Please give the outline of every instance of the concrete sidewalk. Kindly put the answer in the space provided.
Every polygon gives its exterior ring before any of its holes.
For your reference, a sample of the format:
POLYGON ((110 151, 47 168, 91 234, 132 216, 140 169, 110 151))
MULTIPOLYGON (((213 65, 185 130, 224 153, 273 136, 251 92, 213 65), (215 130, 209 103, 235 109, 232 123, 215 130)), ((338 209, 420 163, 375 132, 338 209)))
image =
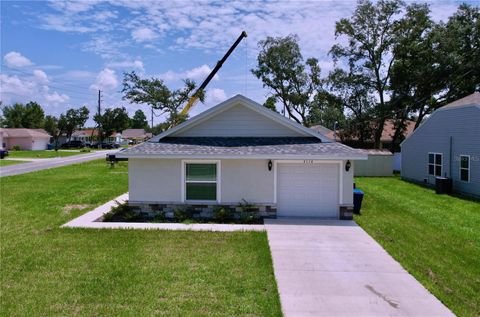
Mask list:
POLYGON ((431 294, 412 276, 407 272, 374 240, 364 231, 352 221, 323 221, 311 219, 278 219, 266 221, 266 227, 284 316, 423 316, 454 316, 446 307, 431 294))

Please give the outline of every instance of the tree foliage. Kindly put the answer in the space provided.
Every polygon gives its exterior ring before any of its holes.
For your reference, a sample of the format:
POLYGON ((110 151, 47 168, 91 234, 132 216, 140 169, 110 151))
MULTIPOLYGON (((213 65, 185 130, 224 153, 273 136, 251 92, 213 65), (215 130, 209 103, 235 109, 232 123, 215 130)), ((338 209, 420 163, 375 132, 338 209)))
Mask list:
POLYGON ((282 103, 283 107, 283 112, 298 123, 308 125, 308 114, 312 106, 312 100, 317 91, 320 90, 322 83, 320 79, 320 68, 318 65, 318 60, 314 58, 308 58, 305 63, 298 44, 298 37, 295 35, 290 35, 286 37, 269 37, 259 42, 260 53, 257 58, 257 67, 251 70, 254 75, 262 81, 264 87, 268 87, 272 92, 276 100, 282 103))
POLYGON ((103 114, 97 114, 94 116, 94 120, 97 124, 99 131, 99 138, 100 144, 104 140, 109 137, 115 132, 123 131, 129 127, 130 119, 126 110, 124 106, 119 108, 106 108, 103 114))
POLYGON ((89 111, 87 107, 84 106, 78 109, 68 109, 65 114, 66 115, 61 115, 60 121, 63 126, 62 131, 66 136, 67 140, 69 140, 74 132, 81 129, 85 124, 89 117, 89 111))
POLYGON ((134 115, 130 121, 130 128, 139 129, 143 129, 148 128, 148 123, 147 118, 142 110, 139 109, 135 111, 134 115))
POLYGON ((400 0, 381 0, 375 3, 367 0, 360 0, 356 9, 351 17, 342 19, 336 23, 335 34, 336 38, 345 37, 347 44, 335 44, 330 51, 335 61, 344 60, 348 66, 349 77, 360 78, 366 86, 366 91, 375 92, 378 102, 374 109, 374 138, 375 146, 379 147, 384 125, 390 114, 391 109, 388 100, 390 96, 388 86, 391 76, 392 67, 395 57, 394 47, 396 42, 396 30, 398 22, 396 17, 401 11, 403 4, 400 0))
MULTIPOLYGON (((190 94, 195 90, 196 86, 195 82, 188 79, 184 80, 184 87, 180 89, 172 90, 166 86, 164 82, 160 79, 153 77, 149 79, 140 78, 134 71, 124 74, 123 87, 122 91, 124 95, 122 99, 127 100, 133 103, 142 104, 146 104, 158 110, 167 115, 167 121, 170 127, 185 121, 186 117, 180 114, 180 109, 189 99, 190 94)), ((205 96, 204 92, 200 91, 197 96, 201 102, 204 102, 205 96)))
POLYGON ((44 122, 44 112, 41 106, 35 102, 31 101, 25 105, 20 103, 16 103, 11 106, 6 106, 2 108, 3 114, 3 125, 8 128, 43 128, 44 122))

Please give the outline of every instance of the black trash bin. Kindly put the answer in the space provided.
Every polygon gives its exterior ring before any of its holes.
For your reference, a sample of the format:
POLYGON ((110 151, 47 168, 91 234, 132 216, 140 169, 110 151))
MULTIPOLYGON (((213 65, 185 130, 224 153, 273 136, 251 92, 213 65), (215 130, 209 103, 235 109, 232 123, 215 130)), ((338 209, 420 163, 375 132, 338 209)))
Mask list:
POLYGON ((444 177, 436 177, 435 182, 435 189, 437 194, 450 194, 452 191, 452 179, 444 177))
POLYGON ((354 195, 353 199, 354 205, 354 213, 356 214, 360 214, 360 213, 362 202, 364 196, 364 192, 362 190, 358 189, 354 189, 354 195))

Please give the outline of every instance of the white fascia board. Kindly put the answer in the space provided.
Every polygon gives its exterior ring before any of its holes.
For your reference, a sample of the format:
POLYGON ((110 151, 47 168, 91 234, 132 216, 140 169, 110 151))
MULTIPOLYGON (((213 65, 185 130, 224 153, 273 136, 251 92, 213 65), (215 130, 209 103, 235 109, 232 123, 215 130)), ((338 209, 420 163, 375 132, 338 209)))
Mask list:
POLYGON ((257 155, 242 156, 234 155, 171 155, 159 154, 155 155, 137 154, 132 154, 126 155, 118 154, 115 156, 119 158, 157 159, 207 159, 211 160, 226 159, 240 159, 244 160, 253 159, 260 159, 283 160, 367 160, 368 156, 363 154, 355 155, 343 155, 339 156, 325 155, 257 155))

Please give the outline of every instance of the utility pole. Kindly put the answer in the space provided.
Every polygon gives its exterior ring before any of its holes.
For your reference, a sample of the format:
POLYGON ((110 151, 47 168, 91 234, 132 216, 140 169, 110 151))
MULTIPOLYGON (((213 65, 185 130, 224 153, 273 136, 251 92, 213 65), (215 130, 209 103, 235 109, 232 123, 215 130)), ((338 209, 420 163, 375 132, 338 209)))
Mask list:
MULTIPOLYGON (((98 138, 97 142, 98 148, 101 148, 101 142, 103 142, 102 138, 101 137, 102 135, 101 124, 99 124, 98 129, 98 138)), ((98 90, 98 104, 97 113, 100 118, 101 115, 101 90, 98 90)))
POLYGON ((97 111, 98 115, 101 115, 101 90, 98 90, 98 109, 97 111))
POLYGON ((151 108, 151 127, 153 130, 154 122, 153 124, 154 116, 154 111, 152 106, 151 108))

